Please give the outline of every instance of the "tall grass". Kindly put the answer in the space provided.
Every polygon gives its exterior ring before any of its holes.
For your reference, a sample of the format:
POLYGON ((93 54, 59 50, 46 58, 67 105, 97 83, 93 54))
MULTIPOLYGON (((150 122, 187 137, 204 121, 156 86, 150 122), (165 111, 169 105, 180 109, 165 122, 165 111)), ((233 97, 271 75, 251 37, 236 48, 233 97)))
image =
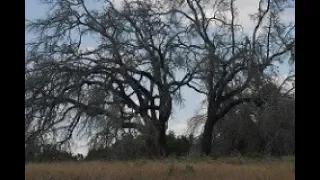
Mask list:
POLYGON ((145 160, 122 162, 121 161, 115 162, 77 162, 54 163, 28 164, 25 168, 27 180, 212 180, 295 180, 294 169, 294 160, 293 158, 264 160, 258 159, 230 158, 222 158, 224 159, 210 160, 191 159, 175 160, 172 159, 160 161, 149 161, 145 160))

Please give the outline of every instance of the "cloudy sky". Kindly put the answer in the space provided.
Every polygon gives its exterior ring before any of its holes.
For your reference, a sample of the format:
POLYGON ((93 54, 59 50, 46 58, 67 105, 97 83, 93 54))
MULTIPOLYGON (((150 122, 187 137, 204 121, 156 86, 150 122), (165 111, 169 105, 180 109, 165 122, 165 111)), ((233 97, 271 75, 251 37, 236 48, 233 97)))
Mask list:
MULTIPOLYGON (((185 101, 183 107, 175 107, 175 110, 171 120, 169 122, 169 130, 173 130, 177 134, 185 134, 187 127, 187 119, 196 113, 200 107, 200 103, 203 98, 203 96, 197 93, 192 90, 187 88, 182 89, 185 101)), ((248 14, 252 13, 257 11, 258 5, 259 0, 236 0, 236 5, 238 8, 239 14, 238 14, 241 24, 245 27, 249 29, 253 27, 251 22, 249 19, 248 14)), ((25 5, 26 19, 31 20, 37 18, 39 18, 44 15, 47 9, 42 5, 40 4, 39 0, 26 0, 25 5)), ((283 16, 286 20, 290 21, 294 21, 295 17, 294 9, 292 9, 286 12, 285 12, 283 16)), ((279 71, 280 69, 281 76, 278 81, 282 82, 289 70, 286 66, 280 66, 279 71)), ((76 151, 82 153, 86 154, 87 149, 83 146, 79 146, 76 151)), ((93 45, 93 41, 88 40, 84 42, 88 44, 84 45, 89 47, 93 45)), ((26 40, 28 41, 31 36, 26 33, 26 40)))

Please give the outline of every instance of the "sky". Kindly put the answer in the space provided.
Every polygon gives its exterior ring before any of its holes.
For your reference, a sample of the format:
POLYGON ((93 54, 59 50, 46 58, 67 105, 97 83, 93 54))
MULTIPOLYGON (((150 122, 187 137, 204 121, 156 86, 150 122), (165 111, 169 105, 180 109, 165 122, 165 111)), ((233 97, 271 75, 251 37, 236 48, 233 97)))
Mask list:
MULTIPOLYGON (((189 88, 183 88, 182 90, 183 98, 185 99, 183 107, 175 107, 175 109, 171 119, 168 124, 168 131, 172 130, 178 135, 182 135, 186 133, 187 127, 187 119, 193 116, 198 111, 200 107, 200 103, 204 97, 200 94, 196 92, 189 88)), ((241 24, 245 27, 252 27, 252 26, 248 17, 248 14, 254 12, 258 7, 258 0, 237 0, 236 4, 239 10, 239 15, 238 15, 241 20, 241 24)), ((42 5, 40 4, 39 0, 25 0, 25 10, 26 14, 25 15, 26 19, 31 20, 37 18, 39 18, 44 15, 47 9, 42 5)), ((75 147, 75 152, 78 153, 86 154, 87 149, 83 141, 76 149, 75 147)), ((284 14, 284 18, 288 20, 294 20, 295 16, 294 9, 292 9, 284 14)), ((285 66, 280 66, 279 68, 281 76, 280 80, 283 80, 289 69, 285 66)), ((87 39, 83 42, 89 47, 92 46, 94 42, 87 39)), ((26 33, 26 40, 28 41, 31 36, 26 33)))

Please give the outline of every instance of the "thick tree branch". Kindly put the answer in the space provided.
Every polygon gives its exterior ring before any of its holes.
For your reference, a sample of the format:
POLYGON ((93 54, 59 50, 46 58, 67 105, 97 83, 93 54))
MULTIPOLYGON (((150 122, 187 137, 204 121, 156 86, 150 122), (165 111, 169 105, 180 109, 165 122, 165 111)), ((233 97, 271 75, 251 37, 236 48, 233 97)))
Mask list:
POLYGON ((240 98, 242 99, 238 99, 233 101, 228 104, 221 110, 217 113, 216 118, 219 119, 220 119, 226 115, 230 110, 236 106, 245 102, 249 102, 253 99, 251 98, 240 98))

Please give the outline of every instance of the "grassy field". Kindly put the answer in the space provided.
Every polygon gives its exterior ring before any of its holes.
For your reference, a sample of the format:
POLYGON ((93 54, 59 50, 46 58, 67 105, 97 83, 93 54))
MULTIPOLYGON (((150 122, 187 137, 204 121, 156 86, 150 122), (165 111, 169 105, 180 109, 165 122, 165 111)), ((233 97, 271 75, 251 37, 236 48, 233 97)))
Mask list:
POLYGON ((32 164, 29 164, 25 166, 26 180, 295 180, 294 158, 270 159, 254 159, 232 158, 221 158, 216 160, 174 160, 152 161, 138 160, 140 161, 116 162, 76 162, 32 164))

